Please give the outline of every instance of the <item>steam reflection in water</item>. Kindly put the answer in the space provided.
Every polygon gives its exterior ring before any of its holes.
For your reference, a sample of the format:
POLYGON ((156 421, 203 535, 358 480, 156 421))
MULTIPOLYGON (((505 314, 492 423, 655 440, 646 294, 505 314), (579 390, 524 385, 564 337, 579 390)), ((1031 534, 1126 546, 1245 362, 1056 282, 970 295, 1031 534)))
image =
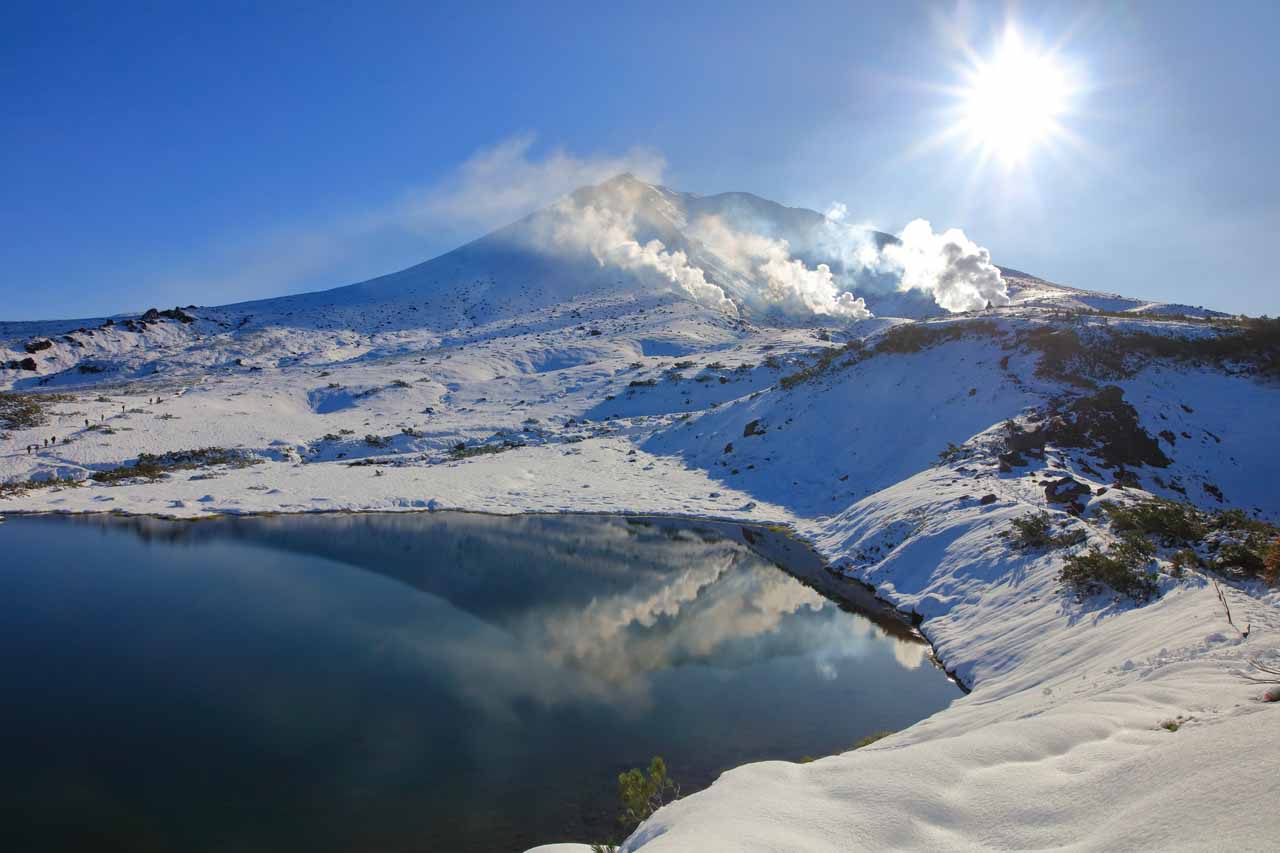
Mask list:
POLYGON ((957 693, 927 661, 927 649, 842 609, 759 557, 727 528, 601 517, 384 514, 222 519, 191 524, 140 519, 12 518, 0 527, 0 550, 10 557, 0 575, 4 681, 21 700, 3 705, 0 720, 9 738, 4 794, 21 818, 8 828, 22 849, 49 849, 102 836, 130 849, 515 849, 539 839, 608 837, 614 829, 613 781, 618 771, 662 753, 687 791, 703 786, 724 769, 746 761, 838 752, 871 731, 904 726, 946 705, 957 693))

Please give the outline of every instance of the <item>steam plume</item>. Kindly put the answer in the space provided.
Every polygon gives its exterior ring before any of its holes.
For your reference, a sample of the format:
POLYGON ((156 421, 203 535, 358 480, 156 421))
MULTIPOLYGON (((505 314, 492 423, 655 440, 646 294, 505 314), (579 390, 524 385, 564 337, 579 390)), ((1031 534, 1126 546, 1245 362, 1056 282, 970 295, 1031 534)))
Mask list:
POLYGON ((668 251, 661 241, 653 239, 642 245, 635 239, 631 214, 589 204, 580 206, 571 199, 564 199, 556 206, 559 214, 554 236, 557 245, 589 251, 602 266, 610 265, 634 272, 655 272, 699 303, 736 317, 739 310, 719 286, 707 281, 704 271, 690 264, 684 251, 668 251))
POLYGON ((742 276, 763 284, 763 300, 790 315, 830 315, 851 319, 864 319, 872 316, 864 301, 847 291, 840 293, 828 264, 818 264, 813 270, 791 256, 788 241, 758 234, 738 232, 730 228, 719 216, 705 216, 693 224, 691 233, 732 270, 742 276))
POLYGON ((990 305, 997 306, 1009 304, 1007 287, 999 270, 992 264, 989 251, 969 240, 960 229, 953 228, 938 234, 934 233, 929 222, 923 219, 916 219, 907 225, 900 237, 901 243, 884 246, 883 256, 902 270, 900 289, 918 289, 931 293, 940 307, 953 312, 980 310, 990 305))

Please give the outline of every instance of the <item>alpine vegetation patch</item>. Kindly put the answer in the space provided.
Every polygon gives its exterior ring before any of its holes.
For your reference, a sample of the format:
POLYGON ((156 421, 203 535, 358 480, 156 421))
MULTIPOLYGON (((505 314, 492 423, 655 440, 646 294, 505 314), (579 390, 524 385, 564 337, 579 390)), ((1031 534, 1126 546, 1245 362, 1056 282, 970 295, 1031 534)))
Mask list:
POLYGON ((1154 567, 1155 546, 1142 537, 1130 536, 1120 540, 1105 550, 1093 545, 1083 554, 1067 555, 1059 576, 1061 582, 1081 596, 1098 594, 1109 588, 1120 595, 1132 598, 1140 603, 1152 598, 1157 593, 1156 574, 1154 567))
POLYGON ((237 468, 259 464, 264 460, 244 450, 215 447, 207 447, 192 450, 172 451, 159 454, 141 453, 132 465, 125 465, 95 472, 89 477, 96 482, 107 484, 117 484, 137 479, 157 480, 174 471, 195 469, 222 465, 237 468))

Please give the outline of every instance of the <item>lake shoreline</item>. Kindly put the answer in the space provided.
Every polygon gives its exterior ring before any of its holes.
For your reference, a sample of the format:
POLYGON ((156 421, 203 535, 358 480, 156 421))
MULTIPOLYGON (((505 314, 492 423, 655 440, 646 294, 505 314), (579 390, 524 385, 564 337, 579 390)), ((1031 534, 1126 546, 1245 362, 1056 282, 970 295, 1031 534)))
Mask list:
POLYGON ((731 517, 690 514, 618 511, 556 510, 501 512, 447 507, 415 508, 402 509, 271 511, 259 511, 239 513, 217 512, 194 516, 183 516, 149 512, 133 512, 118 509, 94 511, 24 510, 0 512, 0 524, 6 514, 15 517, 108 517, 153 519, 166 522, 196 523, 236 518, 261 518, 323 516, 353 516, 422 514, 427 515, 451 513, 497 517, 536 516, 575 516, 696 523, 715 526, 720 532, 742 543, 790 575, 835 602, 846 606, 877 623, 882 629, 900 635, 908 635, 928 645, 931 664, 942 670, 966 695, 972 690, 939 656, 933 642, 922 628, 922 619, 913 611, 905 610, 877 594, 874 586, 861 579, 838 571, 825 556, 791 524, 755 520, 746 521, 731 517), (821 565, 798 571, 794 564, 760 546, 771 536, 780 536, 803 547, 810 558, 821 565), (748 530, 757 535, 755 540, 741 532, 748 530))
MULTIPOLYGON (((7 710, 8 726, 31 731, 30 748, 15 753, 12 768, 19 777, 44 754, 118 791, 130 814, 141 806, 112 751, 61 753, 85 724, 77 717, 48 713, 41 695, 90 697, 105 710, 92 724, 169 782, 169 832, 198 832, 204 823, 184 783, 187 766, 211 766, 224 781, 250 771, 285 779, 299 759, 315 768, 316 791, 342 805, 348 778, 386 781, 359 801, 379 804, 330 811, 337 838, 367 834, 372 808, 399 816, 383 831, 436 844, 448 835, 457 849, 524 849, 498 839, 536 840, 562 828, 578 838, 609 832, 616 807, 611 784, 620 770, 664 754, 690 794, 746 763, 804 761, 839 753, 872 731, 906 728, 960 697, 906 619, 825 593, 781 561, 779 555, 818 557, 785 529, 656 516, 568 513, 512 515, 440 512, 207 516, 205 526, 139 515, 35 513, 8 516, 0 536, 13 561, 5 576, 7 607, 23 630, 13 638, 12 685, 32 698, 7 710), (545 775, 546 794, 498 814, 488 828, 480 817, 551 754, 565 755, 571 741, 585 751, 545 775), (257 744, 248 751, 213 749, 204 759, 171 767, 149 756, 168 754, 173 740, 203 731, 207 741, 257 744), (396 744, 396 775, 367 777, 366 760, 381 767, 383 742, 396 744), (411 796, 458 803, 455 820, 448 811, 404 811, 411 796), (166 725, 136 724, 129 707, 147 704, 166 725), (813 725, 832 708, 844 709, 839 719, 813 725), (81 666, 64 664, 71 650, 81 666)), ((36 787, 17 800, 54 814, 61 789, 36 787)), ((248 838, 266 827, 232 809, 225 831, 248 838)), ((286 828, 293 798, 273 793, 286 828)))

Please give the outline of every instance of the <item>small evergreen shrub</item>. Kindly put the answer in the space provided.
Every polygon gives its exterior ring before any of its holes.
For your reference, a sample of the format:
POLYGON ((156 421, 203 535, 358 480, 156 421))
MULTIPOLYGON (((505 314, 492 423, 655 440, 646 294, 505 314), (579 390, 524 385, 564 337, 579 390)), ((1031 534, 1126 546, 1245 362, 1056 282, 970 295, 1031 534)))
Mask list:
POLYGON ((1060 581, 1082 595, 1094 594, 1108 587, 1119 594, 1143 601, 1153 596, 1157 590, 1154 574, 1148 570, 1155 548, 1151 543, 1142 537, 1131 535, 1118 542, 1105 551, 1093 545, 1086 553, 1067 556, 1060 574, 1060 581))
POLYGON ((814 363, 794 373, 781 377, 778 384, 785 390, 789 390, 803 383, 814 379, 830 370, 835 360, 839 357, 846 354, 855 354, 863 347, 860 339, 853 339, 842 346, 828 348, 816 359, 814 363))
POLYGON ((82 482, 71 478, 50 477, 52 478, 37 480, 31 479, 0 482, 0 499, 23 496, 30 491, 56 487, 79 486, 82 482))
POLYGON ((1050 513, 1042 511, 1024 514, 1011 520, 1011 529, 1005 533, 1015 547, 1024 550, 1067 547, 1082 543, 1087 537, 1085 531, 1077 527, 1060 534, 1053 534, 1053 517, 1050 513))
POLYGON ((883 730, 863 737, 856 741, 853 746, 855 750, 869 745, 896 733, 891 730, 883 730))
POLYGON ((668 775, 664 760, 659 755, 651 759, 647 772, 640 768, 634 768, 619 775, 618 786, 621 809, 619 820, 626 827, 633 828, 641 823, 668 802, 679 798, 679 787, 668 775))
POLYGON ((1114 529, 1123 533, 1137 533, 1156 536, 1166 545, 1189 544, 1201 541, 1207 533, 1207 529, 1198 511, 1189 504, 1156 498, 1125 506, 1109 503, 1103 505, 1103 510, 1108 516, 1114 529))
POLYGON ((1252 577, 1262 576, 1265 568, 1264 558, 1246 543, 1236 543, 1232 542, 1220 546, 1213 562, 1213 566, 1216 570, 1229 574, 1236 574, 1252 577))
POLYGON ((190 450, 172 451, 159 454, 140 453, 134 464, 96 472, 91 477, 95 482, 114 484, 130 479, 141 478, 152 480, 160 479, 166 473, 178 470, 187 470, 218 465, 241 467, 259 464, 262 460, 242 450, 217 447, 208 447, 190 450))
POLYGON ((1263 578, 1268 584, 1274 586, 1280 583, 1280 536, 1277 536, 1270 544, 1264 557, 1263 578))
POLYGON ((1172 574, 1176 577, 1181 577, 1187 569, 1198 568, 1202 566, 1202 562, 1196 552, 1190 549, 1180 549, 1172 554, 1170 560, 1172 567, 1172 574))
POLYGON ((460 442, 454 445, 449 451, 448 458, 455 461, 486 455, 498 454, 509 450, 525 446, 524 442, 506 440, 499 444, 466 445, 460 442))
POLYGON ((958 340, 969 334, 995 338, 1001 333, 997 324, 987 319, 937 324, 910 323, 894 326, 881 336, 874 349, 875 354, 895 353, 900 354, 914 353, 941 343, 958 340))
POLYGON ((1218 545, 1211 563, 1212 568, 1229 575, 1251 579, 1260 579, 1271 585, 1276 585, 1280 578, 1280 528, 1252 517, 1240 510, 1232 509, 1217 514, 1211 521, 1211 525, 1220 536, 1229 537, 1229 541, 1218 545))
POLYGON ((54 403, 68 401, 72 399, 69 395, 51 394, 21 394, 0 392, 0 428, 9 429, 23 429, 41 426, 47 421, 47 407, 54 403))

